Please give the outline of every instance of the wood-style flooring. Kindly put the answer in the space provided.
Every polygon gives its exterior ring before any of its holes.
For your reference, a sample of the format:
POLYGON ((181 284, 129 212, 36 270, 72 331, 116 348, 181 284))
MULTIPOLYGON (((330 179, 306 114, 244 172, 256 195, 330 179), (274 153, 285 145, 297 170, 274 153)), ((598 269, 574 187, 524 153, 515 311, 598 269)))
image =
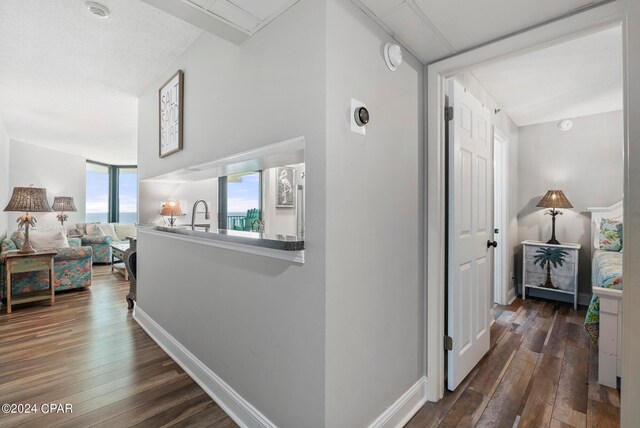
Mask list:
POLYGON ((444 398, 437 403, 427 402, 406 426, 410 428, 439 427, 550 427, 554 428, 573 427, 619 427, 619 390, 601 386, 597 382, 598 353, 582 326, 586 313, 585 309, 574 311, 571 305, 537 300, 522 301, 518 298, 511 306, 496 308, 496 322, 491 329, 491 350, 454 392, 446 392, 444 398))
MULTIPOLYGON (((55 307, 44 302, 14 307, 13 314, 0 314, 0 403, 32 404, 59 403, 72 405, 73 413, 45 414, 39 409, 37 413, 15 414, 0 414, 0 427, 130 427, 232 427, 237 426, 212 399, 172 360, 151 340, 132 318, 125 301, 128 285, 119 273, 112 273, 109 266, 96 266, 93 284, 88 290, 57 293, 55 307)), ((455 392, 447 392, 440 402, 426 404, 406 426, 411 427, 600 427, 617 427, 619 418, 619 396, 617 390, 597 385, 597 350, 590 342, 582 326, 584 310, 575 311, 568 305, 532 300, 516 300, 511 306, 497 308, 496 322, 491 329, 491 350, 455 392)))
POLYGON ((224 412, 136 323, 127 309, 125 298, 129 286, 120 273, 112 273, 110 266, 94 266, 93 284, 88 290, 57 293, 54 307, 44 303, 14 306, 12 314, 7 315, 4 306, 0 318, 0 403, 30 404, 67 403, 72 405, 72 413, 46 414, 39 407, 36 413, 8 414, 0 413, 0 427, 131 427, 233 427, 237 426, 224 412))

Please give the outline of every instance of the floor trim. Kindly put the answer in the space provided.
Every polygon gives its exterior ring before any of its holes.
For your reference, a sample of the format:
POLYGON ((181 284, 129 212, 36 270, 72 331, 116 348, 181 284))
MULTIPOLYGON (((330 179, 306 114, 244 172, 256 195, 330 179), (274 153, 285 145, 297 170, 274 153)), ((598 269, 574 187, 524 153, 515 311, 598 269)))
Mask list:
POLYGON ((427 378, 424 376, 419 380, 395 402, 380 415, 368 428, 381 428, 402 427, 420 410, 427 400, 427 378))
POLYGON ((177 363, 182 367, 185 371, 240 427, 276 427, 276 426, 196 357, 157 323, 136 304, 134 310, 133 317, 136 321, 159 346, 177 363))

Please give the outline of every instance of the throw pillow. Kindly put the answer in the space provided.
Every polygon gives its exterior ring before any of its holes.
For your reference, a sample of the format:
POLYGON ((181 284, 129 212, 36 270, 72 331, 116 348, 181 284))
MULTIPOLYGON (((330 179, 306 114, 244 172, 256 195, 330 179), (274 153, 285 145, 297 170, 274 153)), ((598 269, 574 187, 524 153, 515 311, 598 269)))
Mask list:
POLYGON ((38 250, 53 249, 68 248, 70 247, 66 236, 66 232, 62 232, 61 230, 44 230, 32 229, 29 235, 31 245, 38 250))
POLYGON ((15 244, 18 249, 21 249, 24 244, 24 229, 20 229, 12 233, 11 238, 11 239, 15 244))
POLYGON ((118 237, 118 241, 125 241, 128 236, 133 236, 134 238, 137 234, 137 229, 135 225, 131 224, 115 224, 115 231, 118 237))
POLYGON ((107 236, 111 237, 113 241, 119 241, 118 236, 115 231, 114 225, 112 224, 97 224, 98 227, 102 232, 105 236, 107 236))
POLYGON ((99 229, 98 224, 86 224, 85 231, 86 231, 86 235, 100 236, 104 236, 104 234, 100 228, 99 229))
POLYGON ((87 235, 89 234, 86 229, 86 226, 89 224, 97 224, 101 222, 95 222, 93 223, 76 223, 76 229, 79 235, 87 235))
POLYGON ((599 236, 599 249, 606 251, 620 251, 622 248, 622 239, 623 225, 620 221, 609 219, 602 219, 601 222, 599 236))

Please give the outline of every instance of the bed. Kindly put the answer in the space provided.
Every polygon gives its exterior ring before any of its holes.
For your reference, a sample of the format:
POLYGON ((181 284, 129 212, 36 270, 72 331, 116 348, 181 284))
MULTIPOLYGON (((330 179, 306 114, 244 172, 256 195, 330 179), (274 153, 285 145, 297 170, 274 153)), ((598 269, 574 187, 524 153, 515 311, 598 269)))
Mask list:
MULTIPOLYGON (((595 208, 588 208, 591 213, 592 245, 593 249, 592 264, 592 286, 593 296, 587 312, 585 327, 593 342, 598 344, 599 357, 598 374, 598 382, 609 387, 617 387, 617 381, 621 374, 622 328, 622 310, 623 282, 622 278, 623 256, 623 249, 615 246, 608 246, 609 242, 604 231, 601 237, 600 229, 603 219, 608 220, 604 223, 620 223, 620 232, 622 231, 622 201, 609 207, 595 208)), ((620 234, 620 247, 622 243, 620 234)))

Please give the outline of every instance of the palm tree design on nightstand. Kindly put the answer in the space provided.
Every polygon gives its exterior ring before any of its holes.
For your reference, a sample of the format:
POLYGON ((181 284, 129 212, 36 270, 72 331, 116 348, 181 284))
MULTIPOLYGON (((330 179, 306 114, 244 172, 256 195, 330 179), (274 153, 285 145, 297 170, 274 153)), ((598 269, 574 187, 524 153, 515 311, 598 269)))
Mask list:
POLYGON ((534 265, 539 265, 542 269, 547 268, 546 282, 541 287, 556 289, 551 280, 551 264, 553 268, 562 267, 568 253, 567 251, 561 248, 553 247, 540 247, 534 255, 534 265))

